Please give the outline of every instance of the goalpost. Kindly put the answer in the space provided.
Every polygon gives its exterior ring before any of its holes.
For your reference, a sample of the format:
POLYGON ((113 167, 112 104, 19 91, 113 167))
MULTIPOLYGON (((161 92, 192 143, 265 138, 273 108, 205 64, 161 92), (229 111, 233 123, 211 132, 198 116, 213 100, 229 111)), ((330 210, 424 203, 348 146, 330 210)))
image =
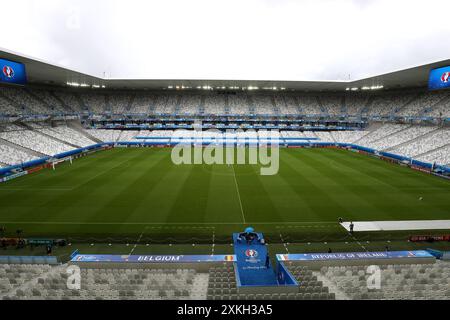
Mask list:
POLYGON ((49 165, 51 166, 53 170, 55 170, 57 165, 61 163, 69 161, 72 166, 73 160, 72 156, 68 156, 70 157, 67 157, 59 159, 52 159, 48 160, 49 165))

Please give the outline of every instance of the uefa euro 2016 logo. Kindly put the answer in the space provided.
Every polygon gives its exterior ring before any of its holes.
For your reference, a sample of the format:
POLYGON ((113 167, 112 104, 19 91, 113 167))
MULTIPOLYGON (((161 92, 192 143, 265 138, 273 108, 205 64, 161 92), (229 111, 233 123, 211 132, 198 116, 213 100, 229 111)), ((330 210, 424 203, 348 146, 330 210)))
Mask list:
POLYGON ((6 78, 12 79, 14 76, 14 71, 12 67, 8 66, 4 66, 3 69, 3 73, 6 78))
POLYGON ((258 252, 256 250, 252 249, 248 249, 245 251, 245 255, 250 258, 256 258, 258 256, 258 252))
POLYGON ((441 77, 441 81, 445 83, 447 83, 449 80, 450 76, 450 72, 444 72, 441 77))

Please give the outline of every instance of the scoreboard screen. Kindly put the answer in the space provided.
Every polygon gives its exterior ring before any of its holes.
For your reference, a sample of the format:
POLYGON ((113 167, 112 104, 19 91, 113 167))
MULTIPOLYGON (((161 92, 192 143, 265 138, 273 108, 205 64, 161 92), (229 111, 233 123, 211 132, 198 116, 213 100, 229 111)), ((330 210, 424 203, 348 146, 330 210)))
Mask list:
POLYGON ((430 90, 436 90, 441 89, 450 88, 450 66, 446 66, 448 67, 443 67, 431 70, 429 76, 429 84, 428 86, 430 90))
POLYGON ((26 85, 26 73, 24 64, 7 60, 5 59, 0 59, 0 82, 5 83, 22 85, 26 85))

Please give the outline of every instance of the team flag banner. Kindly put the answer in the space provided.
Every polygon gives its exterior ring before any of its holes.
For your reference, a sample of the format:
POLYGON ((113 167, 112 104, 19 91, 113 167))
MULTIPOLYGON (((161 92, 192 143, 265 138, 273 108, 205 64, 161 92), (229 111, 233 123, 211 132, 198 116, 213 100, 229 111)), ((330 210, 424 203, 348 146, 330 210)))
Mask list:
POLYGON ((278 261, 319 261, 342 260, 361 260, 388 259, 411 258, 433 258, 433 256, 428 252, 424 250, 416 250, 414 251, 396 251, 374 252, 358 252, 336 253, 317 253, 295 254, 277 254, 276 256, 278 261))
POLYGON ((213 262, 235 262, 235 255, 95 255, 77 254, 71 258, 71 262, 93 262, 136 263, 190 263, 213 262))
POLYGON ((26 85, 26 73, 24 64, 7 60, 5 59, 0 59, 0 82, 8 83, 13 84, 26 85))

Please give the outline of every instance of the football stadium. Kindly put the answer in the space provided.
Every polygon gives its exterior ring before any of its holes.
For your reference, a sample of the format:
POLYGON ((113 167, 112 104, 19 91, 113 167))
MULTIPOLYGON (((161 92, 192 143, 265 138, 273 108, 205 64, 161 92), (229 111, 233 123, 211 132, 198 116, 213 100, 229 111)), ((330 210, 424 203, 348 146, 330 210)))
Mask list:
MULTIPOLYGON (((0 300, 408 300, 450 300, 450 90, 450 59, 429 62, 365 77, 343 80, 242 80, 185 78, 158 79, 149 72, 146 78, 113 77, 78 71, 63 64, 2 48, 0 56, 0 300)), ((99 64, 101 57, 90 57, 99 64)))

